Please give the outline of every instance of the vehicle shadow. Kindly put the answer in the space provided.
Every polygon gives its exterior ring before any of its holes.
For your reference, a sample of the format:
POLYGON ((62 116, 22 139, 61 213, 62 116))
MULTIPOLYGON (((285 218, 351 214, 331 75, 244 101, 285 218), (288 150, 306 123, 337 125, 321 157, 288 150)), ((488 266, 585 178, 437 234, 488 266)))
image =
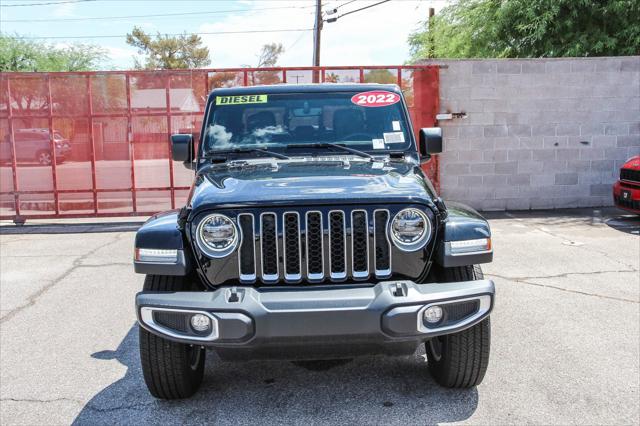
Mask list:
POLYGON ((376 356, 358 358, 351 361, 327 362, 314 364, 274 361, 222 362, 211 352, 207 352, 207 365, 203 384, 199 392, 190 399, 178 401, 163 401, 155 399, 149 394, 143 381, 138 350, 138 328, 135 324, 115 351, 106 350, 92 354, 95 359, 116 360, 127 368, 126 376, 102 390, 85 405, 74 421, 73 425, 98 424, 199 424, 204 423, 227 424, 320 423, 343 424, 347 423, 368 424, 376 423, 431 424, 465 420, 473 414, 478 404, 478 389, 458 390, 444 389, 436 384, 429 375, 422 354, 398 358, 376 356))
POLYGON ((618 231, 636 235, 640 235, 640 215, 626 214, 622 214, 605 220, 606 225, 618 231))

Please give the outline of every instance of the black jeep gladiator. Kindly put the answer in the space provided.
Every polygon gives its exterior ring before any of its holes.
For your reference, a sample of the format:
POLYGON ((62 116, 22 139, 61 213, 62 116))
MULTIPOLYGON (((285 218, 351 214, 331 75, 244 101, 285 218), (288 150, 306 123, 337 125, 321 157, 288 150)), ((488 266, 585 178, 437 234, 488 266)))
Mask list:
POLYGON ((443 203, 420 166, 443 148, 440 128, 422 128, 416 141, 402 93, 396 85, 319 84, 263 86, 215 89, 209 96, 199 141, 186 134, 172 135, 172 157, 196 172, 185 208, 154 215, 136 232, 134 264, 136 273, 146 274, 143 291, 136 296, 142 370, 148 388, 153 396, 167 399, 186 398, 195 393, 202 382, 207 348, 225 360, 272 358, 296 360, 340 359, 369 354, 410 355, 424 343, 428 369, 439 384, 448 387, 472 387, 482 382, 489 360, 491 311, 494 303, 494 282, 484 279, 479 264, 492 261, 490 225, 474 210, 461 204, 443 203))

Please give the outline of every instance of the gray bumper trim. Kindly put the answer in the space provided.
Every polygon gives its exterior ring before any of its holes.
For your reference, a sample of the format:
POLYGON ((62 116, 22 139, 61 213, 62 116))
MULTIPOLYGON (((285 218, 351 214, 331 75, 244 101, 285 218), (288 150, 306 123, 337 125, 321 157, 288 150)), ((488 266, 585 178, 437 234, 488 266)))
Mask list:
POLYGON ((197 343, 222 347, 256 347, 291 342, 346 342, 361 341, 384 343, 395 342, 422 341, 437 335, 453 333, 475 325, 489 315, 493 307, 495 288, 491 279, 464 282, 419 284, 409 281, 386 281, 370 286, 348 287, 254 288, 250 287, 222 288, 211 292, 139 293, 136 297, 136 308, 140 324, 150 331, 171 340, 187 343, 196 343, 188 337, 174 333, 170 335, 146 323, 141 316, 141 308, 172 309, 190 311, 204 311, 218 318, 219 336, 217 340, 197 343), (424 307, 438 302, 448 304, 475 298, 480 300, 478 312, 455 323, 433 328, 420 327, 417 322, 424 307), (244 335, 239 335, 236 328, 229 324, 234 333, 227 338, 225 330, 227 326, 223 313, 237 313, 250 320, 252 324, 247 324, 244 335))

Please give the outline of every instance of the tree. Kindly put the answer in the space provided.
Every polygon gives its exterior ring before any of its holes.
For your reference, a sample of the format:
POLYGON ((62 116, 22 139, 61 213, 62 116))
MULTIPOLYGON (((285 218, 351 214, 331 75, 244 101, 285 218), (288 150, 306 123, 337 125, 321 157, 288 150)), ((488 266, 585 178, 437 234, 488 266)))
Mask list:
POLYGON ((637 55, 640 51, 640 3, 636 0, 465 0, 459 0, 445 8, 431 20, 431 29, 425 20, 422 28, 410 35, 409 41, 412 62, 428 58, 430 52, 441 58, 479 58, 496 57, 510 58, 637 55))
POLYGON ((285 50, 281 43, 270 43, 263 45, 258 58, 257 68, 270 67, 275 67, 280 56, 285 50))
POLYGON ((136 57, 135 61, 135 67, 139 69, 182 69, 201 68, 210 65, 209 50, 206 46, 202 46, 202 41, 201 37, 195 34, 188 35, 187 33, 177 36, 163 35, 159 33, 154 38, 136 26, 131 33, 127 35, 126 40, 127 44, 138 48, 140 54, 146 55, 144 64, 140 62, 136 57))
MULTIPOLYGON (((280 56, 285 50, 281 43, 269 43, 263 45, 259 54, 257 64, 255 68, 262 68, 275 67, 280 56)), ((260 71, 249 73, 250 85, 261 84, 265 85, 270 84, 276 84, 281 82, 281 71, 264 71, 260 71)))
POLYGON ((393 73, 387 69, 374 69, 366 72, 364 76, 364 82, 367 83, 395 84, 397 83, 397 73, 393 73))
POLYGON ((95 45, 75 43, 62 47, 58 47, 42 42, 23 38, 18 35, 11 35, 0 34, 0 71, 29 72, 79 71, 96 70, 101 66, 107 57, 105 49, 95 45))

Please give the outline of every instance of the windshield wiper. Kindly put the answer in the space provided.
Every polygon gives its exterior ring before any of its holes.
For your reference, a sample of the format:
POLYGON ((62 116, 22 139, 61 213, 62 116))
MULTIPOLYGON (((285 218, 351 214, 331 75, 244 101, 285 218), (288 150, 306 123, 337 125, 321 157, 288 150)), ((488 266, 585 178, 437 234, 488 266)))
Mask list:
POLYGON ((365 152, 334 143, 324 142, 317 143, 305 143, 289 144, 284 147, 287 148, 332 148, 340 150, 347 152, 366 158, 373 159, 373 156, 365 152))
POLYGON ((205 158, 211 158, 215 157, 219 155, 232 154, 255 153, 262 153, 275 158, 287 160, 289 157, 283 154, 259 148, 235 148, 231 149, 217 149, 208 151, 204 153, 205 158))

